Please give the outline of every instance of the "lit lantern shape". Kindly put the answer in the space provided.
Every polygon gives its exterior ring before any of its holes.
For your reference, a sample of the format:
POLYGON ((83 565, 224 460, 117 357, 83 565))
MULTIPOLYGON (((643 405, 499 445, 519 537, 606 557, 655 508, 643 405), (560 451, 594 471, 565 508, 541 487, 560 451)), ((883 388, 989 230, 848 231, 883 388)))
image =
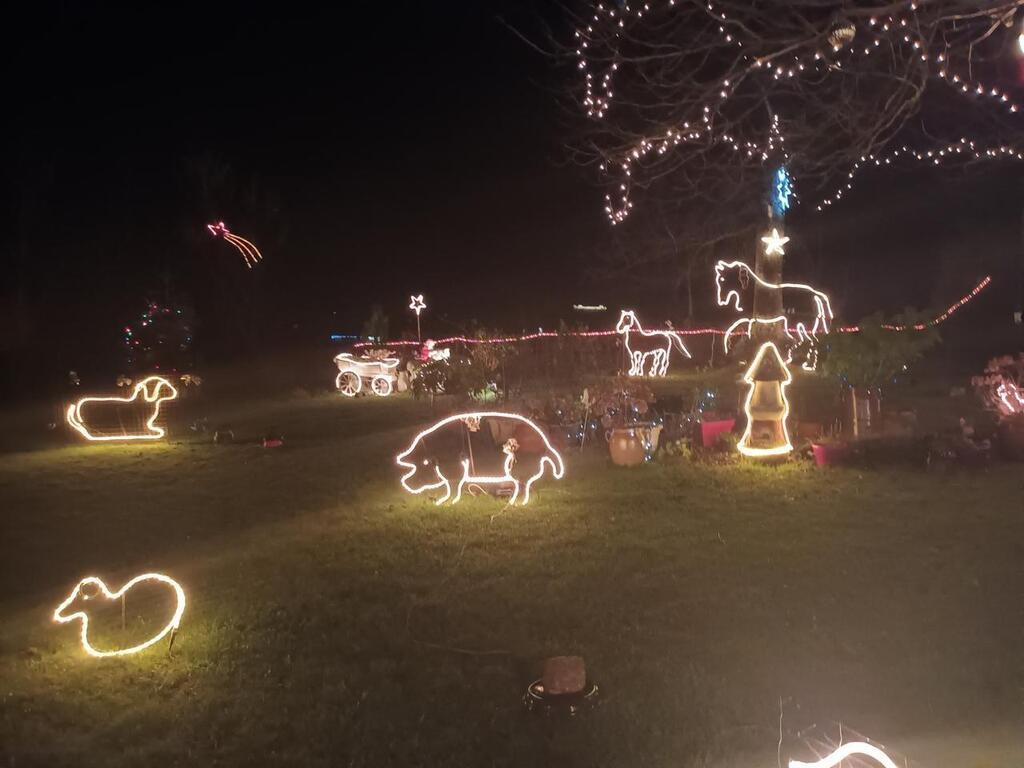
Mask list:
POLYGON ((155 440, 165 436, 166 430, 156 424, 163 402, 177 398, 179 392, 169 381, 159 376, 150 376, 137 383, 128 397, 109 396, 105 397, 84 397, 68 407, 66 414, 67 423, 89 441, 118 441, 155 440), (137 432, 127 432, 121 425, 138 421, 140 407, 150 414, 144 420, 143 430, 137 432), (108 426, 116 421, 119 431, 112 431, 108 426), (97 414, 102 412, 107 415, 105 419, 97 414), (101 422, 108 424, 107 428, 101 427, 101 422), (115 418, 110 418, 111 412, 115 418))
POLYGON ((747 419, 747 425, 737 447, 743 455, 756 457, 780 456, 793 451, 789 438, 786 423, 789 412, 789 404, 784 391, 793 378, 774 343, 766 342, 760 348, 743 378, 750 387, 744 408, 747 419))
POLYGON ((795 760, 789 760, 789 768, 834 768, 841 765, 843 761, 851 758, 864 757, 869 758, 884 768, 898 768, 895 762, 883 751, 874 745, 864 742, 849 742, 840 746, 830 754, 814 762, 806 762, 795 760))
POLYGON ((397 379, 396 370, 400 362, 398 358, 371 358, 367 357, 357 358, 349 353, 342 353, 333 358, 339 370, 336 380, 336 388, 342 394, 348 397, 353 397, 361 392, 365 382, 373 393, 380 397, 386 397, 392 394, 397 379))
POLYGON ((643 376, 650 360, 650 366, 647 372, 652 376, 666 376, 668 368, 670 354, 674 344, 687 358, 692 357, 678 333, 667 330, 643 330, 633 310, 623 310, 616 326, 616 332, 622 335, 625 349, 630 362, 629 376, 643 376))
POLYGON ((510 507, 520 500, 523 506, 529 503, 532 485, 543 476, 547 466, 556 480, 564 476, 564 461, 542 430, 532 421, 517 414, 498 412, 472 412, 449 416, 419 433, 408 448, 396 457, 396 462, 405 472, 401 479, 402 486, 408 493, 415 494, 436 490, 444 493, 434 502, 439 505, 449 500, 454 504, 460 500, 464 489, 470 486, 505 485, 511 487, 510 507))
POLYGON ((184 591, 179 583, 167 576, 155 573, 147 573, 135 577, 115 592, 111 592, 102 580, 92 576, 83 578, 54 612, 53 620, 58 623, 67 623, 77 619, 81 621, 80 637, 84 650, 92 657, 108 657, 134 654, 151 646, 178 629, 186 604, 184 591), (146 582, 155 582, 164 585, 174 593, 175 607, 167 622, 158 632, 145 642, 126 648, 114 650, 99 650, 92 645, 89 638, 89 615, 95 606, 112 601, 125 599, 128 592, 137 585, 146 582))

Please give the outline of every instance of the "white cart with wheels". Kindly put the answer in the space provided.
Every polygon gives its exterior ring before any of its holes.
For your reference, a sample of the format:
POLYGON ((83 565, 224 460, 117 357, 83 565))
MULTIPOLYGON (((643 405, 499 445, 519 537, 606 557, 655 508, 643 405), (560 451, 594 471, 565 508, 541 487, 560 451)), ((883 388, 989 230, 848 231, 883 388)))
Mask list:
POLYGON ((336 380, 336 387, 341 394, 352 397, 360 393, 366 385, 376 396, 385 397, 392 393, 397 380, 396 371, 400 361, 396 358, 375 359, 366 357, 356 357, 349 353, 342 353, 333 358, 339 370, 336 380))

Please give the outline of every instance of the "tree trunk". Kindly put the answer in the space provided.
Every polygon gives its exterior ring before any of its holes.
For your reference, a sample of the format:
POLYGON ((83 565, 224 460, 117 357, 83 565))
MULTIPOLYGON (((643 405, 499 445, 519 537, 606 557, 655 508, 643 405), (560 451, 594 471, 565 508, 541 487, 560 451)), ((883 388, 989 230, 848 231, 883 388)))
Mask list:
MULTIPOLYGON (((755 244, 756 254, 754 270, 756 274, 768 283, 777 284, 781 282, 784 256, 777 253, 767 254, 765 244, 760 238, 766 234, 758 231, 755 235, 755 244)), ((753 318, 761 320, 768 320, 784 316, 784 310, 781 290, 773 290, 755 282, 754 295, 753 318)), ((752 330, 752 340, 759 345, 767 341, 781 342, 783 335, 784 322, 776 323, 756 323, 752 330)), ((768 203, 768 233, 774 228, 779 231, 780 237, 785 235, 784 224, 781 218, 773 217, 772 206, 768 203)))

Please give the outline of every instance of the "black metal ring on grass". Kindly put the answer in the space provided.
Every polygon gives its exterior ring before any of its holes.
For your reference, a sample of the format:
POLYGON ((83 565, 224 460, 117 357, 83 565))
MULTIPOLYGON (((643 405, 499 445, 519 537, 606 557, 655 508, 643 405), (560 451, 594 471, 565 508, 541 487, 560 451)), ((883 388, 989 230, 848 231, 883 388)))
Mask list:
POLYGON ((527 710, 532 712, 536 711, 547 715, 564 712, 570 716, 575 715, 584 708, 593 708, 597 702, 598 686, 594 683, 588 681, 583 690, 577 693, 563 694, 549 694, 545 692, 542 680, 537 680, 529 685, 523 699, 523 703, 527 710))

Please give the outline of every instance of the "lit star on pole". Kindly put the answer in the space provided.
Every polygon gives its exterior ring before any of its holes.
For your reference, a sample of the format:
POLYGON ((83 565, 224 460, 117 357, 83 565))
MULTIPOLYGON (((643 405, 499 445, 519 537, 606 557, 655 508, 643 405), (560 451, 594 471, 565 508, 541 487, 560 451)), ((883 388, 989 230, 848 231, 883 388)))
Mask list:
POLYGON ((780 236, 776 228, 773 228, 771 234, 761 238, 766 247, 766 255, 770 255, 775 254, 784 255, 783 246, 790 241, 790 237, 780 236))
POLYGON ((409 308, 415 312, 417 320, 417 335, 418 341, 422 341, 420 326, 420 313, 426 306, 423 298, 423 294, 410 296, 411 301, 409 308))

